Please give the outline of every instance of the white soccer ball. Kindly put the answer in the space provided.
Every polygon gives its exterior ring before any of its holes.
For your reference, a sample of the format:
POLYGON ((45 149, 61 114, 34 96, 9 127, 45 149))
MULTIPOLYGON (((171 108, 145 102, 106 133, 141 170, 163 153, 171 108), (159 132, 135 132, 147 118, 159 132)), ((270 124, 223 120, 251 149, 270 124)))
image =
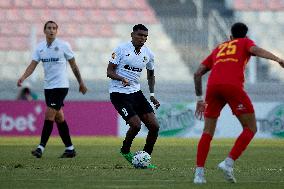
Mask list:
POLYGON ((144 151, 137 151, 134 155, 132 161, 133 166, 136 168, 147 168, 150 164, 151 160, 151 156, 146 152, 144 151))

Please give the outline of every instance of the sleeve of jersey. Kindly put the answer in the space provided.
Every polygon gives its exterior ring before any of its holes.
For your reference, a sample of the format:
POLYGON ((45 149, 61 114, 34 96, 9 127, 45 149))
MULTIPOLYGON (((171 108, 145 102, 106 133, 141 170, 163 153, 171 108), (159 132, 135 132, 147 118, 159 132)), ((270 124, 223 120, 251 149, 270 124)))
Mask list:
POLYGON ((67 60, 69 60, 73 58, 74 58, 74 53, 71 48, 70 44, 66 42, 64 46, 64 55, 67 60))
POLYGON ((252 46, 256 46, 255 42, 252 40, 248 38, 246 38, 246 41, 245 46, 247 51, 249 52, 249 51, 252 46))
POLYGON ((32 60, 37 61, 35 62, 40 62, 41 58, 40 60, 39 50, 37 49, 36 48, 32 55, 32 60))
POLYGON ((150 70, 154 70, 154 55, 151 51, 149 54, 149 61, 146 65, 146 69, 150 70))
POLYGON ((121 59, 121 53, 122 55, 121 50, 121 48, 117 47, 113 52, 109 61, 111 63, 118 65, 119 64, 121 59))
POLYGON ((200 64, 202 64, 208 68, 211 69, 213 65, 212 53, 200 64))

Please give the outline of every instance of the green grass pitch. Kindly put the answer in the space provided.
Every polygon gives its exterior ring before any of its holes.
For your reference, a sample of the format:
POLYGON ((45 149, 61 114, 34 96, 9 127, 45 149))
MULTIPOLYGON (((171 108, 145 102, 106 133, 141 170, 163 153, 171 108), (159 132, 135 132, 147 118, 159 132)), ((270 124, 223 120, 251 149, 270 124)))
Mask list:
MULTIPOLYGON (((32 156, 30 152, 39 142, 39 137, 23 137, 19 138, 9 137, 0 137, 0 188, 38 188, 42 189, 47 188, 91 188, 126 189, 130 188, 153 189, 160 189, 164 188, 175 189, 211 188, 221 189, 225 188, 244 189, 262 189, 266 188, 273 189, 275 188, 284 189, 284 140, 278 139, 269 140, 255 139, 248 148, 243 155, 236 163, 235 168, 236 184, 227 183, 223 178, 222 173, 217 170, 216 165, 225 158, 231 147, 234 141, 233 139, 215 139, 212 143, 212 147, 207 160, 207 165, 206 174, 207 184, 203 185, 196 185, 192 183, 195 162, 196 146, 199 139, 159 138, 152 155, 152 162, 158 166, 157 170, 137 169, 132 167, 120 156, 119 151, 122 140, 121 138, 87 137, 74 137, 73 139, 78 155, 75 159, 59 159, 58 157, 63 152, 64 148, 60 139, 52 136, 41 159, 37 159, 32 156)), ((145 138, 138 138, 134 141, 132 151, 142 150, 145 138)))

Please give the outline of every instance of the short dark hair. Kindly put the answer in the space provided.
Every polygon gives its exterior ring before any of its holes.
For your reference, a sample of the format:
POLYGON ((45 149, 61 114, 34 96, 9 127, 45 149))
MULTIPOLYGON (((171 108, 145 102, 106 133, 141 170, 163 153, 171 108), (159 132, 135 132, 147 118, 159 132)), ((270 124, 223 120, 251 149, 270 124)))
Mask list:
POLYGON ((248 29, 247 25, 243 24, 245 23, 238 22, 234 24, 233 24, 231 28, 231 33, 234 38, 242 38, 246 37, 247 31, 248 33, 248 29))
POLYGON ((147 31, 148 31, 147 27, 145 25, 141 24, 138 24, 133 27, 133 32, 136 31, 140 30, 147 31))
POLYGON ((46 29, 47 25, 47 24, 52 23, 56 25, 56 29, 58 29, 58 26, 56 22, 54 21, 50 21, 52 20, 48 21, 47 21, 44 26, 44 31, 46 29))

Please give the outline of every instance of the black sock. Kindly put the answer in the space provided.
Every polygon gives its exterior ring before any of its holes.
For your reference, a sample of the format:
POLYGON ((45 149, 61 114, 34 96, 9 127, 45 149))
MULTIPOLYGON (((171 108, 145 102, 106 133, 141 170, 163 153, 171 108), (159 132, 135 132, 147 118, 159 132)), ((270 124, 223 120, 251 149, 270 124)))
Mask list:
POLYGON ((135 128, 137 127, 130 127, 126 134, 125 140, 123 142, 123 146, 121 148, 121 152, 125 154, 130 152, 130 148, 135 137, 138 133, 139 132, 141 127, 135 128))
POLYGON ((59 134, 62 140, 65 145, 65 147, 73 146, 72 145, 71 138, 69 133, 69 129, 67 124, 65 120, 63 122, 59 123, 57 123, 57 127, 58 127, 59 134))
POLYGON ((47 120, 46 121, 45 119, 44 124, 42 131, 40 145, 44 147, 45 147, 52 132, 53 128, 53 121, 47 120))
POLYGON ((151 155, 151 154, 153 150, 153 148, 156 142, 158 135, 158 129, 152 129, 154 130, 149 130, 146 140, 146 143, 143 150, 149 154, 151 155))

